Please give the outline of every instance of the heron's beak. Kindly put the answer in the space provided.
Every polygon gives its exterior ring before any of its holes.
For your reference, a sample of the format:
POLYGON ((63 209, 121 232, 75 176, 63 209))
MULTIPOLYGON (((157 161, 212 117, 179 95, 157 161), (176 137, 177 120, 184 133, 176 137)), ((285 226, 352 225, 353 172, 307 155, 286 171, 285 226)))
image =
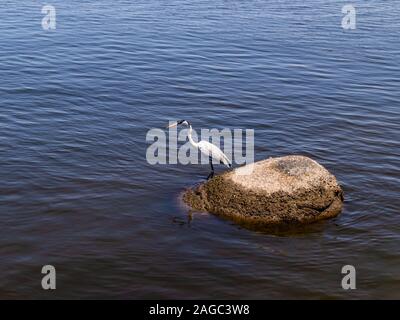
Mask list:
POLYGON ((166 127, 167 129, 172 128, 177 126, 178 124, 179 123, 175 122, 171 124, 166 127))

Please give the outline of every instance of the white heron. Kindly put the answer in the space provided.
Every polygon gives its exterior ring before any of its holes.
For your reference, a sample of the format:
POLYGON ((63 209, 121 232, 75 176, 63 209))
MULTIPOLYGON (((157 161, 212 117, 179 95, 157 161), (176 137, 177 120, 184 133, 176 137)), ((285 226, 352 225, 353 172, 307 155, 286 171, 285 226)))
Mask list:
POLYGON ((214 174, 213 158, 218 163, 223 164, 230 168, 232 167, 231 162, 227 156, 223 153, 221 149, 209 142, 204 140, 202 140, 197 143, 193 140, 192 135, 192 127, 189 121, 185 120, 181 120, 171 124, 167 127, 168 129, 180 125, 184 125, 189 127, 188 137, 190 144, 199 149, 201 153, 209 157, 209 163, 211 167, 211 172, 207 179, 211 178, 214 174))

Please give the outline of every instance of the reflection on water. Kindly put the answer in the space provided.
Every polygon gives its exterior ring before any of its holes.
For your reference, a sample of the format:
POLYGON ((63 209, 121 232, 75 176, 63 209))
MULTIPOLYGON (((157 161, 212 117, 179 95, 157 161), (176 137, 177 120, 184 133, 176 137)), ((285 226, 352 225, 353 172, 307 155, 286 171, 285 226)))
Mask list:
POLYGON ((399 53, 400 5, 395 1, 353 1, 359 11, 356 30, 348 32, 341 28, 341 1, 202 1, 194 3, 179 0, 123 1, 52 1, 57 10, 57 30, 46 33, 41 27, 41 4, 35 1, 16 2, 6 0, 0 11, 1 52, 0 117, 1 230, 0 237, 0 298, 396 298, 400 298, 399 251, 400 218, 398 214, 400 173, 399 164, 399 53), (211 215, 193 212, 191 218, 178 199, 182 190, 203 180, 208 173, 208 166, 151 166, 146 161, 146 132, 152 128, 162 128, 170 119, 189 119, 196 128, 250 128, 255 130, 256 159, 293 154, 310 156, 328 168, 339 180, 345 190, 346 200, 343 213, 338 218, 312 226, 303 232, 280 236, 250 231, 211 215), (57 269, 57 291, 48 293, 41 289, 41 266, 52 263, 57 269), (357 268, 357 290, 350 292, 341 289, 341 267, 350 263, 357 268))

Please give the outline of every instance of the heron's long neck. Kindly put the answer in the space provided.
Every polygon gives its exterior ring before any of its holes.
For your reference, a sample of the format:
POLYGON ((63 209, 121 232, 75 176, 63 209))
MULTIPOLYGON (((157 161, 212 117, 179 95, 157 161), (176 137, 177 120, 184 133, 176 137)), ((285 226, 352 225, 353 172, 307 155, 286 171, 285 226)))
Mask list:
POLYGON ((188 137, 189 141, 194 147, 198 147, 198 143, 195 142, 192 137, 192 127, 189 123, 189 130, 188 137))

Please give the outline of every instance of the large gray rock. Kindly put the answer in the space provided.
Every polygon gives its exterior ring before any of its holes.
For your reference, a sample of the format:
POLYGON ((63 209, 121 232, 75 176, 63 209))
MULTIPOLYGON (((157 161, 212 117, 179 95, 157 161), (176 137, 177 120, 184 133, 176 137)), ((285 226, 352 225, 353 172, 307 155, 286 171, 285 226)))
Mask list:
POLYGON ((337 216, 341 212, 343 201, 343 192, 334 176, 314 160, 303 156, 288 156, 279 158, 272 158, 254 163, 253 170, 249 171, 249 165, 222 174, 193 189, 189 189, 184 193, 183 200, 195 210, 206 211, 231 219, 245 226, 252 227, 289 226, 307 224, 320 220, 337 216))

